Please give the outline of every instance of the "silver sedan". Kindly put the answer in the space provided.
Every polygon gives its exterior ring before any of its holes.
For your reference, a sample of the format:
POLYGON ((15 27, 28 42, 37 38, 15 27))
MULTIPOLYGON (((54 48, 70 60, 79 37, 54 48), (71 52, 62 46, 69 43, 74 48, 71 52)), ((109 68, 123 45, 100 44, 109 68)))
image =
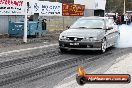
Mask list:
POLYGON ((70 28, 62 32, 59 37, 59 47, 62 53, 63 52, 67 52, 65 51, 73 49, 76 50, 99 50, 103 53, 105 52, 108 47, 115 46, 115 44, 116 44, 119 37, 119 33, 120 34, 117 28, 118 28, 115 24, 111 24, 108 18, 102 17, 85 17, 78 19, 74 24, 70 26, 70 28))

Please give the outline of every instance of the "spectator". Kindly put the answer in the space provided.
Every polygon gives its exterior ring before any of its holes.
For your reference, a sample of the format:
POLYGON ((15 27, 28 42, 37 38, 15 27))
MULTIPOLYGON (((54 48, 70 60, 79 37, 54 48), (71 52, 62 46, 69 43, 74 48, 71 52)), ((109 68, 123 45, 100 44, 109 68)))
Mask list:
POLYGON ((128 16, 126 15, 124 15, 124 21, 127 25, 128 20, 128 16))
POLYGON ((46 21, 48 20, 44 19, 42 21, 42 30, 46 30, 47 28, 47 26, 46 21))
POLYGON ((117 20, 117 24, 120 25, 121 25, 121 15, 118 15, 117 20))
POLYGON ((121 18, 122 24, 125 24, 124 19, 124 15, 122 15, 121 18))

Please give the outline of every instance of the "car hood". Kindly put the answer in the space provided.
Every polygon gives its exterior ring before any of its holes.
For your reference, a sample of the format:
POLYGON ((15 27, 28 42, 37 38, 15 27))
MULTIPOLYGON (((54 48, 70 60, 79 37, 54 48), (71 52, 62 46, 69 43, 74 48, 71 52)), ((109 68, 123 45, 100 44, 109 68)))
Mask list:
POLYGON ((64 31, 60 34, 63 36, 70 37, 87 37, 85 38, 92 37, 98 37, 98 35, 103 34, 105 31, 102 29, 69 29, 64 31))

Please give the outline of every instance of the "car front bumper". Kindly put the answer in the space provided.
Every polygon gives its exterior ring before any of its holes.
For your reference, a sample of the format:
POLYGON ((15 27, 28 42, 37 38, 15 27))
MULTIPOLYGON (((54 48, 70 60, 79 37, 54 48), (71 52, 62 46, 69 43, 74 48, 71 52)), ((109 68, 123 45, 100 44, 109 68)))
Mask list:
POLYGON ((69 49, 72 50, 70 49, 79 50, 101 50, 101 42, 100 41, 94 42, 89 42, 75 41, 77 42, 71 41, 59 41, 59 48, 65 49, 69 49))

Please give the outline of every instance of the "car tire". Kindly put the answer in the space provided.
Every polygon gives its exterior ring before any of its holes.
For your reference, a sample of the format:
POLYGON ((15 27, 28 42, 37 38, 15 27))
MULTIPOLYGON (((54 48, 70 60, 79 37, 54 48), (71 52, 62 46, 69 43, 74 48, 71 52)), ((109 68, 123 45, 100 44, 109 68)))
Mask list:
POLYGON ((60 48, 61 53, 66 53, 67 51, 67 49, 60 48))
POLYGON ((106 51, 107 46, 107 42, 105 38, 102 40, 101 47, 101 53, 105 53, 106 51))

